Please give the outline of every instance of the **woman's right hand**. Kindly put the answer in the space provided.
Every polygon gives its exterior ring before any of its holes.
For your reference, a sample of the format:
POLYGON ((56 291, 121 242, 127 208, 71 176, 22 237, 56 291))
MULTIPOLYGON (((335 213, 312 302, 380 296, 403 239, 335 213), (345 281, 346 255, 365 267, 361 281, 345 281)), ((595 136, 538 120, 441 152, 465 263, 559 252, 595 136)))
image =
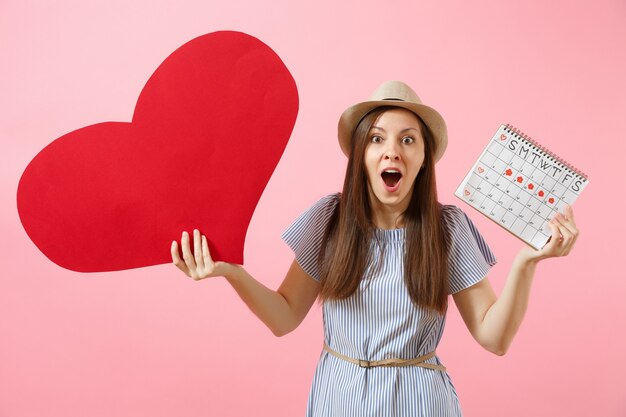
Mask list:
POLYGON ((171 254, 173 263, 177 267, 184 273, 195 280, 199 280, 210 277, 221 276, 226 276, 232 269, 236 265, 220 261, 216 262, 211 258, 206 237, 200 234, 199 230, 194 230, 194 252, 192 253, 190 246, 190 239, 189 235, 186 231, 182 233, 181 242, 183 259, 180 256, 177 241, 173 241, 171 247, 171 254))
POLYGON ((255 279, 240 265, 220 261, 214 262, 210 255, 206 237, 201 235, 198 230, 194 230, 194 253, 190 247, 190 237, 187 232, 183 232, 181 242, 183 259, 181 259, 177 241, 172 242, 171 251, 173 263, 188 276, 197 281, 205 278, 224 275, 240 297, 257 317, 277 336, 281 336, 290 332, 300 324, 316 299, 319 292, 319 283, 308 275, 295 259, 278 291, 271 290, 255 279))

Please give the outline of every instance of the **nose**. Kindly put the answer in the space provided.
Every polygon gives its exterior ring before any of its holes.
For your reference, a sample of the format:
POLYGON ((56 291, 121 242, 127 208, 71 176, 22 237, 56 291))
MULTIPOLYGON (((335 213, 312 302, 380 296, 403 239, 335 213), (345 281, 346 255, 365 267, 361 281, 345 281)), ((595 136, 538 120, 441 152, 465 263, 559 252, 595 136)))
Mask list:
POLYGON ((385 150, 384 155, 384 159, 387 160, 396 161, 394 160, 399 160, 399 153, 397 149, 395 144, 391 141, 388 141, 389 144, 385 150))

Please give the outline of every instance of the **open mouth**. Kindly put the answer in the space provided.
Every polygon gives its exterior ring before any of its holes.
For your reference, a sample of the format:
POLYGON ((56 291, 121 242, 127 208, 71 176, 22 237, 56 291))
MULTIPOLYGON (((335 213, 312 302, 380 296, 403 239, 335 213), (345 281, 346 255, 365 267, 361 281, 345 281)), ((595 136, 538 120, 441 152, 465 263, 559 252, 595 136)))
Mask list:
POLYGON ((395 188, 398 183, 402 177, 402 175, 398 170, 390 169, 391 170, 386 170, 382 172, 381 176, 386 186, 390 188, 395 188))

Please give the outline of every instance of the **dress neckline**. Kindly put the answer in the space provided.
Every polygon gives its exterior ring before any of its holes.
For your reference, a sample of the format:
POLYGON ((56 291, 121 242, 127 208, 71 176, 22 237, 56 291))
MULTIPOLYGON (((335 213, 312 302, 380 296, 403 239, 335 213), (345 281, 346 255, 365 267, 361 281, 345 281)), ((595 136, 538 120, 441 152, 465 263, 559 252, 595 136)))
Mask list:
POLYGON ((403 241, 405 236, 405 228, 390 229, 386 229, 376 228, 374 231, 374 236, 378 239, 389 241, 403 241))

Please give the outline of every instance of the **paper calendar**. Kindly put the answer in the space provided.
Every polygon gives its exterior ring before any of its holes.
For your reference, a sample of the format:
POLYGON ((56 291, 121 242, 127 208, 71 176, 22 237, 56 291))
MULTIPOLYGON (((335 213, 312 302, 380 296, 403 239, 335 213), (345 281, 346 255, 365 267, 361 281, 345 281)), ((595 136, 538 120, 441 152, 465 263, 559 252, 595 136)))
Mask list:
POLYGON ((501 125, 470 171, 457 189, 455 195, 504 228, 538 250, 546 244, 551 234, 548 222, 558 212, 562 212, 565 204, 572 205, 589 182, 587 176, 534 140, 510 125, 501 125))

